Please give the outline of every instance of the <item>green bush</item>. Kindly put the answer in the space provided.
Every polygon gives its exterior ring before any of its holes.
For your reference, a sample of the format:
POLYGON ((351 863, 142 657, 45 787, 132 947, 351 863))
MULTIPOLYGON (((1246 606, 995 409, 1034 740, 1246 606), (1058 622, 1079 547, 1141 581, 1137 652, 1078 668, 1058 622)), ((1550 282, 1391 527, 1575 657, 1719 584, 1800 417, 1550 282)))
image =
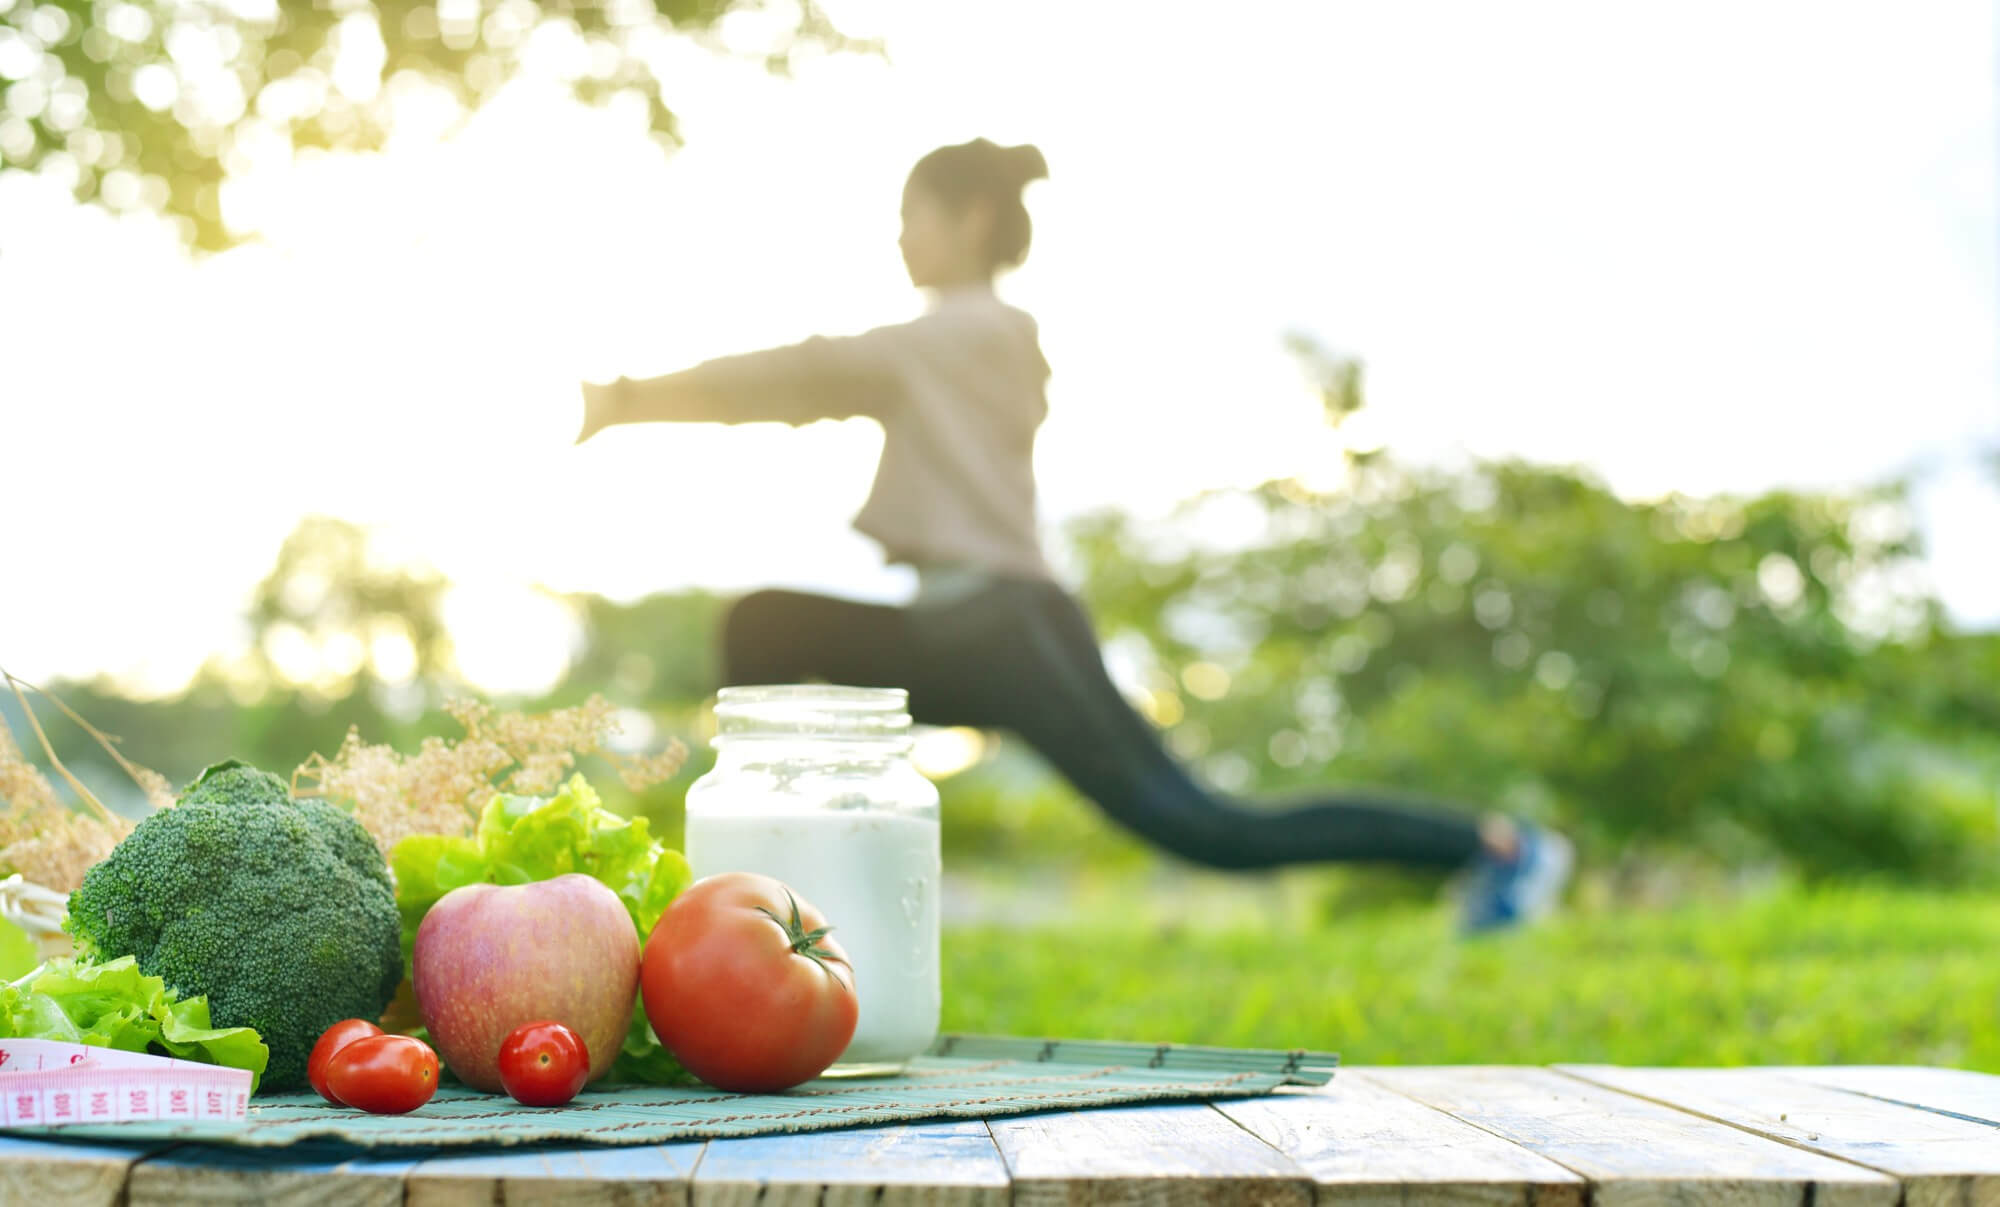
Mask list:
MULTIPOLYGON (((1170 746, 1219 789, 1274 799, 1352 785, 1544 819, 1576 832, 1598 867, 1664 854, 1721 864, 1780 863, 1818 877, 1877 871, 1953 880, 1993 879, 2000 864, 2000 634, 1956 633, 1909 575, 1917 550, 1900 490, 1626 502, 1579 471, 1511 463, 1418 471, 1381 457, 1355 458, 1338 490, 1285 481, 1198 497, 1162 523, 1107 512, 1073 524, 1067 538, 1087 602, 1122 666, 1137 666, 1170 746)), ((221 657, 178 699, 129 700, 111 683, 65 685, 70 702, 176 783, 224 754, 281 769, 335 749, 349 726, 403 749, 457 728, 435 705, 459 692, 434 574, 376 566, 358 529, 318 520, 294 533, 255 598, 248 649, 221 657), (414 683, 384 683, 367 664, 341 683, 288 685, 261 652, 274 625, 329 642, 384 631, 407 634, 420 657, 414 683)), ((692 746, 689 766, 673 781, 636 796, 593 774, 612 809, 646 814, 664 837, 678 835, 685 787, 709 765, 700 711, 716 685, 716 629, 727 599, 695 590, 623 602, 572 596, 580 642, 567 676, 530 708, 571 705, 598 691, 692 746)), ((1130 868, 1155 859, 1012 741, 998 758, 943 783, 946 845, 953 857, 1130 868)), ((78 730, 59 729, 60 754, 110 799, 131 790, 78 730)), ((1370 871, 1331 878, 1376 892, 1397 882, 1370 871)))
POLYGON ((1382 459, 1362 460, 1341 492, 1319 494, 1290 481, 1200 497, 1159 526, 1108 513, 1075 526, 1073 540, 1099 627, 1136 656, 1173 744, 1221 786, 1271 794, 1353 783, 1511 811, 1577 831, 1602 857, 1635 842, 1692 849, 1726 861, 1777 859, 1819 876, 1878 870, 1947 878, 1994 876, 2000 843, 2000 636, 1955 634, 1908 576, 1917 550, 1897 487, 1843 497, 1775 493, 1756 498, 1625 502, 1579 472, 1503 462, 1456 471, 1406 469, 1382 459), (1232 542, 1190 543, 1225 520, 1232 542))

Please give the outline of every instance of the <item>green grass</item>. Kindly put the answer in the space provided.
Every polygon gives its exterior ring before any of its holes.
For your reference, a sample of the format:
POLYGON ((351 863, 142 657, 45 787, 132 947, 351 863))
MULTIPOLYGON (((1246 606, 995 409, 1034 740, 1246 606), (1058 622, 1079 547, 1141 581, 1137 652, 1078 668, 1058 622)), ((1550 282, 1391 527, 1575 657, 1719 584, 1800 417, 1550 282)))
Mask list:
POLYGON ((1440 909, 1403 909, 1332 920, 1229 922, 1214 929, 1092 916, 1074 922, 947 929, 944 938, 944 1028, 956 1031, 1336 1050, 1354 1064, 1611 1062, 1629 1064, 1914 1063, 2000 1071, 2000 896, 1887 889, 1788 890, 1748 901, 1654 912, 1614 911, 1558 919, 1523 932, 1471 941, 1455 939, 1440 909))

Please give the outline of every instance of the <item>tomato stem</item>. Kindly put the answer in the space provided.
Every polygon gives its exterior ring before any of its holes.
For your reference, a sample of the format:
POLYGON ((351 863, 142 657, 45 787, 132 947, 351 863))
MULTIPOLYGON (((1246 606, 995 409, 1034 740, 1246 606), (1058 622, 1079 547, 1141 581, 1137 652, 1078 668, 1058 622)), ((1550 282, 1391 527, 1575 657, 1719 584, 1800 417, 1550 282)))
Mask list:
POLYGON ((762 906, 755 907, 784 929, 790 951, 814 961, 830 979, 837 980, 826 962, 831 954, 817 946, 833 929, 829 924, 806 932, 795 896, 787 888, 786 892, 790 914, 788 921, 762 906))

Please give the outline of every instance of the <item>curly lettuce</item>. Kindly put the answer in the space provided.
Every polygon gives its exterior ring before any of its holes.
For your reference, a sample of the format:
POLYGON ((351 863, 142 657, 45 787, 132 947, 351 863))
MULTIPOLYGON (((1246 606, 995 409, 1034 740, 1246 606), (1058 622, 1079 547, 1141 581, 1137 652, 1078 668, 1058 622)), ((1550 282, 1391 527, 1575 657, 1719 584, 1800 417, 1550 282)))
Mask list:
POLYGON ((213 1028, 206 996, 179 998, 160 977, 143 975, 132 956, 98 963, 65 958, 54 960, 22 980, 0 987, 0 1038, 47 1039, 185 1059, 251 1071, 253 1093, 269 1061, 269 1050, 257 1032, 249 1027, 213 1028))
MULTIPOLYGON (((693 880, 685 857, 651 837, 646 818, 624 818, 603 808, 599 797, 581 775, 574 775, 553 798, 498 794, 485 806, 473 836, 413 835, 400 840, 390 853, 401 925, 406 973, 418 926, 432 905, 452 890, 472 883, 525 884, 573 873, 587 874, 608 886, 626 907, 642 943, 670 902, 693 880)), ((674 1084, 691 1080, 651 1033, 642 1009, 635 1007, 631 1028, 609 1080, 674 1084)))

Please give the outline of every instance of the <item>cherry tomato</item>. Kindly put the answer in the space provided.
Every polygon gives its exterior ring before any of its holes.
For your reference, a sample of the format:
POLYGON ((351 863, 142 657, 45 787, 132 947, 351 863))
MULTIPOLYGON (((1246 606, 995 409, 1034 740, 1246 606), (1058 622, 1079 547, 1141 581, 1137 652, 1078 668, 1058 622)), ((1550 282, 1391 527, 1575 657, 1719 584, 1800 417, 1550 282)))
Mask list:
POLYGON ((308 1079, 311 1085, 323 1098, 337 1105, 345 1105, 329 1090, 325 1073, 327 1064, 336 1051, 357 1039, 383 1034, 382 1028, 369 1020, 350 1018, 331 1025, 320 1036, 309 1056, 308 1065, 308 1079))
POLYGON ((559 1022, 546 1020, 526 1023, 514 1029, 501 1044, 498 1055, 499 1077, 507 1093, 524 1105, 543 1107, 563 1105, 573 1099, 590 1077, 590 1057, 585 1043, 573 1030, 559 1022))
POLYGON ((415 1037, 386 1034, 357 1039, 338 1049, 327 1063, 325 1078, 335 1099, 345 1105, 376 1114, 401 1114, 417 1109, 430 1100, 438 1083, 439 1063, 435 1051, 415 1037))
POLYGON ((676 897, 651 931, 642 955, 640 983, 643 1008, 658 1038, 694 1076, 717 1088, 737 1092, 777 1092, 813 1078, 834 1061, 851 1040, 859 1014, 853 972, 847 953, 830 937, 826 918, 782 883, 767 876, 734 872, 704 878, 676 897))

